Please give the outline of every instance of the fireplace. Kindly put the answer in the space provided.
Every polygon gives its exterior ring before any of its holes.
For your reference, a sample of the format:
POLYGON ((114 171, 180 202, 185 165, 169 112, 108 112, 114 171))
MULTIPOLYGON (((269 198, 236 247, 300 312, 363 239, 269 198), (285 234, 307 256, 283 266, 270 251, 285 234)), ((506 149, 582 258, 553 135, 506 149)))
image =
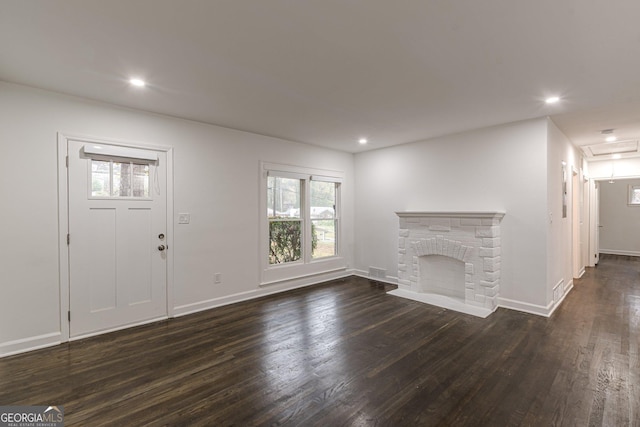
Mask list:
POLYGON ((399 219, 398 264, 398 289, 388 293, 398 296, 482 317, 486 317, 496 310, 500 287, 501 252, 500 223, 505 214, 501 212, 397 212, 399 219))

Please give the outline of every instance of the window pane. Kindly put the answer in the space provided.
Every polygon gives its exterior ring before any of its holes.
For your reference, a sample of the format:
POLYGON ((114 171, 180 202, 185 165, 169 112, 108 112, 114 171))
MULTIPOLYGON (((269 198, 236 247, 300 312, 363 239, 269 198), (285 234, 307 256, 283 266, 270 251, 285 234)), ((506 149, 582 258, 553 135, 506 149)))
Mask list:
POLYGON ((269 218, 300 218, 301 180, 297 179, 285 178, 274 176, 268 176, 267 201, 267 213, 269 218))
POLYGON ((296 261, 301 258, 301 221, 295 220, 282 220, 278 221, 271 221, 269 233, 270 235, 270 243, 269 264, 277 264, 296 261))
POLYGON ((332 219, 327 220, 312 220, 312 258, 318 258, 332 256, 336 255, 336 221, 332 219))
POLYGON ((336 183, 330 182, 312 181, 310 182, 311 202, 311 219, 331 219, 335 218, 335 205, 336 183))
POLYGON ((91 197, 108 197, 111 195, 110 182, 110 161, 103 161, 91 160, 91 182, 92 188, 91 197))
POLYGON ((149 198, 149 165, 143 164, 133 164, 133 183, 132 187, 133 193, 133 197, 140 197, 149 198))
POLYGON ((131 164, 127 163, 113 162, 113 187, 112 196, 119 197, 127 197, 131 196, 131 164))

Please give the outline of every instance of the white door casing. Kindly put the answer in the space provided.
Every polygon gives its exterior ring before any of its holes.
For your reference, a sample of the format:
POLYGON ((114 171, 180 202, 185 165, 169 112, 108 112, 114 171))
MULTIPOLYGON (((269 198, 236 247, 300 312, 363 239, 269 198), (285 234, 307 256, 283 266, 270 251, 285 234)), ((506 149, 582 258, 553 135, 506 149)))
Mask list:
MULTIPOLYGON (((109 146, 109 142, 85 138, 70 138, 59 136, 59 150, 63 144, 68 157, 67 180, 67 233, 69 240, 66 256, 61 256, 61 310, 62 338, 75 339, 165 318, 172 314, 168 310, 170 298, 168 278, 172 259, 169 249, 172 245, 168 205, 168 178, 170 150, 165 149, 143 148, 159 160, 149 163, 149 197, 135 198, 100 198, 91 196, 91 160, 83 151, 84 145, 97 143, 109 146), (70 313, 70 321, 64 326, 65 314, 70 313), (65 258, 68 268, 63 269, 65 258)), ((129 161, 114 156, 114 162, 129 161)), ((121 142, 112 146, 123 148, 121 142)), ((67 240, 61 229, 61 239, 67 240)), ((136 146, 134 152, 144 147, 136 146)))
POLYGON ((595 188, 595 194, 594 192, 595 200, 595 221, 596 225, 595 234, 595 241, 594 248, 595 252, 594 257, 595 258, 594 263, 596 266, 599 262, 600 228, 601 228, 600 221, 600 201, 599 194, 600 184, 596 181, 595 188))
POLYGON ((588 255, 589 259, 588 266, 595 267, 599 261, 599 185, 599 181, 592 178, 589 181, 589 253, 588 255))

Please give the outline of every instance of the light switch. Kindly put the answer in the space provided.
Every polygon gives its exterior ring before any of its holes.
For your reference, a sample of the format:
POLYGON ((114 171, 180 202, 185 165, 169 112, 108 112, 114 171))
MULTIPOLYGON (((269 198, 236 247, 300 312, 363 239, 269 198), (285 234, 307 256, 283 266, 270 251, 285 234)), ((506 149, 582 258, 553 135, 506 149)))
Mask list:
POLYGON ((190 222, 190 214, 188 213, 179 213, 178 222, 180 224, 189 224, 190 222))

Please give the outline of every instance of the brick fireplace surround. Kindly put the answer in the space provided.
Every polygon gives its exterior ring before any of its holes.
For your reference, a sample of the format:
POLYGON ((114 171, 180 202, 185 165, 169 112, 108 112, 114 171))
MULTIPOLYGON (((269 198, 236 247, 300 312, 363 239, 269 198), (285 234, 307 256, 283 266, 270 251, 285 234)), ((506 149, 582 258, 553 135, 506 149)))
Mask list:
POLYGON ((450 309, 485 318, 496 310, 500 289, 501 252, 500 223, 505 214, 501 212, 397 212, 399 219, 398 264, 398 289, 388 293, 390 294, 450 309))

